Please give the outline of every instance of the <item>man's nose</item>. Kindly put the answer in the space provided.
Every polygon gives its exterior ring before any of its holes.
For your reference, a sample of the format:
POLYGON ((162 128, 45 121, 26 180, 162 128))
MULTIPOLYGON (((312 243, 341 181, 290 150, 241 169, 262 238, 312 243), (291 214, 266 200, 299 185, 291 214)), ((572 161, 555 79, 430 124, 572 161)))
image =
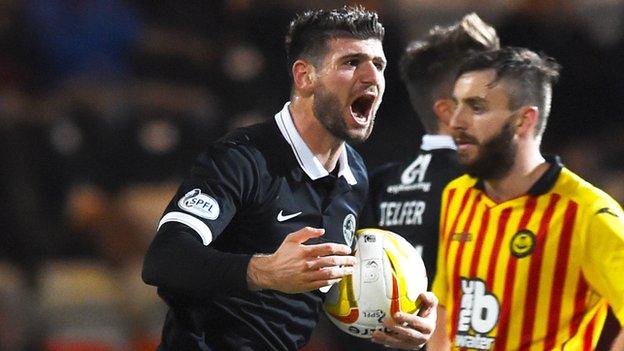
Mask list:
POLYGON ((383 73, 372 61, 367 61, 362 64, 361 69, 361 78, 362 82, 370 84, 377 84, 384 79, 383 73))
POLYGON ((458 105, 450 119, 449 124, 450 128, 453 129, 460 129, 462 130, 467 128, 468 118, 468 113, 467 108, 458 105))

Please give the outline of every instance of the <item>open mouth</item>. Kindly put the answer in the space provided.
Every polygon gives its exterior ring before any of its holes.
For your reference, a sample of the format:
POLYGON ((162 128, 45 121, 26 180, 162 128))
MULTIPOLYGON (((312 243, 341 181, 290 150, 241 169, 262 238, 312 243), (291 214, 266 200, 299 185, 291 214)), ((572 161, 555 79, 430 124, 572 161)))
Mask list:
POLYGON ((351 106, 351 112, 355 119, 359 123, 366 123, 369 118, 370 117, 375 99, 375 96, 371 94, 365 94, 355 99, 351 106))

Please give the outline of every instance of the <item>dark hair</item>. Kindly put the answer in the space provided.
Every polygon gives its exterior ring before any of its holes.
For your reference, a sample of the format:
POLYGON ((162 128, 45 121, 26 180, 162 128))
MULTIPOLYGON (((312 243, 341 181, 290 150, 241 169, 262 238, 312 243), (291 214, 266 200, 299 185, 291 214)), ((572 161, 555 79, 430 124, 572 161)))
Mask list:
POLYGON ((342 9, 305 11, 290 22, 288 33, 285 40, 289 71, 295 61, 300 58, 304 58, 314 65, 319 66, 327 49, 327 43, 329 39, 343 37, 362 39, 374 38, 383 41, 385 30, 383 26, 379 21, 377 13, 365 10, 362 6, 351 7, 345 5, 342 9))
POLYGON ((406 85, 410 98, 411 103, 425 129, 429 133, 434 133, 438 131, 438 120, 432 108, 436 100, 451 97, 455 78, 460 65, 471 52, 487 50, 494 50, 499 48, 499 39, 494 28, 480 19, 474 12, 463 17, 461 21, 447 27, 441 27, 437 26, 430 30, 425 38, 411 42, 406 49, 401 59, 399 66, 402 79, 406 85))
POLYGON ((532 105, 537 106, 539 110, 539 115, 536 130, 536 136, 541 136, 545 129, 551 106, 552 94, 552 86, 557 82, 561 67, 554 59, 543 54, 539 54, 525 48, 515 47, 504 47, 499 50, 488 52, 478 53, 467 59, 458 72, 457 78, 466 72, 493 69, 496 76, 489 86, 494 86, 502 81, 509 83, 508 97, 510 110, 515 110, 523 106, 532 105))

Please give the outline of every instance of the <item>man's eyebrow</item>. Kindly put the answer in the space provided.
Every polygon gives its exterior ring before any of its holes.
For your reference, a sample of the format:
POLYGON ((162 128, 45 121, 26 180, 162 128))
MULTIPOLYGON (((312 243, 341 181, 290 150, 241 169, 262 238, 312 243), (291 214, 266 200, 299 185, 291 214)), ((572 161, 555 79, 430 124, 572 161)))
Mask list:
POLYGON ((360 59, 370 59, 374 61, 380 61, 384 63, 387 63, 386 59, 382 56, 372 56, 364 53, 358 52, 354 52, 356 53, 348 53, 342 56, 341 55, 341 59, 351 59, 355 58, 360 59))
POLYGON ((476 96, 472 97, 469 97, 462 99, 465 103, 473 104, 478 103, 483 104, 487 104, 487 100, 484 99, 484 98, 476 96))

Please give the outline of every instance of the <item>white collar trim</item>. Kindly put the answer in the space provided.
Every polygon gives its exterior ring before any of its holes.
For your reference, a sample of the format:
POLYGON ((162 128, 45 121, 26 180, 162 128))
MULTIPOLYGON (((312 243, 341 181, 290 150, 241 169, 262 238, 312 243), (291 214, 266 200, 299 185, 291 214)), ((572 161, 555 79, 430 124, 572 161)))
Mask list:
MULTIPOLYGON (((289 109, 290 102, 286 102, 282 110, 275 115, 275 119, 282 135, 291 147, 296 159, 300 166, 309 177, 314 180, 327 176, 329 173, 323 166, 316 156, 312 152, 303 140, 294 125, 289 109)), ((355 185, 357 182, 349 166, 345 145, 343 144, 341 147, 338 163, 339 171, 337 176, 343 176, 349 185, 355 185)))
POLYGON ((457 148, 451 136, 447 135, 435 135, 427 134, 422 137, 422 141, 421 148, 423 150, 428 151, 436 149, 449 149, 456 150, 457 148))

